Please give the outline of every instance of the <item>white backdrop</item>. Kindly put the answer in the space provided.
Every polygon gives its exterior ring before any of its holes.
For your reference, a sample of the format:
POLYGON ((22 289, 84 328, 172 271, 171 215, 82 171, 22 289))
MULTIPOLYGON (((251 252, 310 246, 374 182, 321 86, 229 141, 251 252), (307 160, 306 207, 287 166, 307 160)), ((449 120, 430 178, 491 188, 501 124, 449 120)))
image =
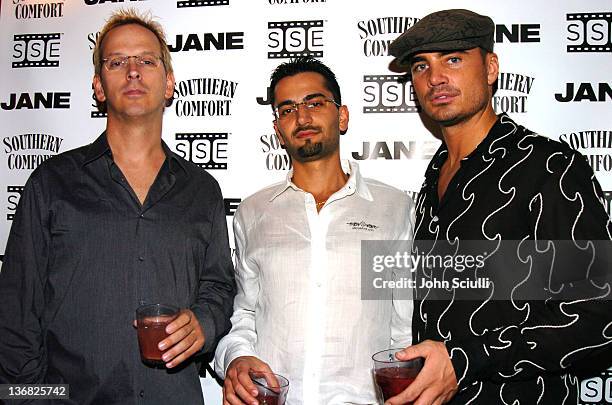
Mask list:
MULTIPOLYGON (((273 68, 289 56, 307 54, 319 57, 336 72, 350 114, 349 132, 342 137, 341 155, 359 160, 362 172, 412 193, 419 190, 427 162, 440 143, 423 126, 414 104, 410 84, 397 84, 386 68, 391 58, 387 54, 388 43, 424 15, 439 9, 462 7, 491 16, 497 24, 496 51, 500 58, 500 88, 494 101, 498 112, 505 111, 519 122, 540 133, 566 141, 587 155, 606 194, 606 209, 610 214, 612 187, 612 133, 611 103, 612 5, 609 0, 538 2, 526 0, 499 2, 481 0, 412 2, 391 0, 2 0, 0 8, 0 115, 2 144, 0 182, 0 254, 3 250, 21 189, 32 170, 46 158, 95 140, 106 124, 93 105, 91 51, 98 31, 113 9, 128 6, 151 11, 164 24, 173 56, 178 98, 165 113, 163 138, 172 149, 209 170, 220 183, 227 202, 228 224, 237 202, 261 188, 284 177, 289 163, 273 135, 271 108, 266 102, 268 78, 273 68)), ((581 404, 612 404, 612 370, 582 383, 581 404)), ((206 404, 220 404, 220 390, 211 378, 204 378, 206 404)))

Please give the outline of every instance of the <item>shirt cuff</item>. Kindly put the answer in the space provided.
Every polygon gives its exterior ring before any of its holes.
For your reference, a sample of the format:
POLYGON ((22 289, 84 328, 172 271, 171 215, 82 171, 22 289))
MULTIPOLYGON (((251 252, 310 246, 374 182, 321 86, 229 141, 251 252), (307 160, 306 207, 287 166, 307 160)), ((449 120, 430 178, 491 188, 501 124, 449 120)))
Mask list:
POLYGON ((204 344, 202 348, 197 354, 207 353, 213 350, 215 346, 216 342, 216 326, 214 318, 210 311, 205 307, 196 306, 191 308, 190 308, 196 317, 203 331, 204 336, 205 340, 204 344))

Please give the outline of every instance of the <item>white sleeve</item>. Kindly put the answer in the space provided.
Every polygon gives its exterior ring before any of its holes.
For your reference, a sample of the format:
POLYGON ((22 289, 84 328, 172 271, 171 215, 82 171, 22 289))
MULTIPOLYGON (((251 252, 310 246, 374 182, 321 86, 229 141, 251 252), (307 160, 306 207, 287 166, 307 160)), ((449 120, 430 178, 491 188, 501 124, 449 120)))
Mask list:
MULTIPOLYGON (((403 294, 400 297, 394 296, 393 301, 393 311, 391 317, 391 347, 406 347, 412 344, 412 329, 411 324, 414 302, 412 299, 407 299, 407 294, 403 294)), ((406 208, 406 214, 400 225, 401 229, 398 240, 407 242, 406 247, 410 253, 412 242, 415 217, 415 207, 411 198, 406 195, 407 203, 404 207, 406 208)), ((408 272, 408 276, 413 276, 413 272, 408 272)))
POLYGON ((254 347, 257 337, 255 326, 255 308, 259 293, 259 270, 254 262, 249 261, 248 252, 248 243, 245 233, 245 225, 240 206, 235 215, 233 223, 236 253, 236 272, 237 294, 234 301, 234 310, 231 320, 232 327, 229 333, 219 343, 215 353, 214 369, 221 378, 225 378, 225 372, 229 364, 236 358, 242 356, 257 356, 254 347))

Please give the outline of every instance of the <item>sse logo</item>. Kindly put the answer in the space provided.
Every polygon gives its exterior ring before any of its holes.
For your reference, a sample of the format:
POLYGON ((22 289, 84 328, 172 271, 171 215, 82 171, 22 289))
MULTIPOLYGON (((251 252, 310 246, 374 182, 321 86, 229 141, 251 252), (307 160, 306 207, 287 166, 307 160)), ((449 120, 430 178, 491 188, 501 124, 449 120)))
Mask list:
POLYGON ((12 68, 43 67, 58 67, 60 56, 59 52, 60 40, 60 33, 48 33, 46 34, 20 34, 14 35, 13 57, 12 68))
POLYGON ((6 219, 10 221, 14 220, 15 213, 21 196, 25 186, 12 186, 8 185, 7 188, 7 211, 6 219))
POLYGON ((570 43, 567 47, 567 52, 612 52, 612 13, 606 12, 604 13, 585 13, 567 14, 566 18, 568 22, 567 28, 568 34, 567 39, 570 43))
POLYGON ((198 7, 220 6, 225 5, 229 5, 229 0, 182 0, 177 2, 177 8, 198 7))
POLYGON ((177 142, 176 147, 176 153, 185 159, 205 169, 227 169, 228 133, 178 133, 174 135, 177 142))
MULTIPOLYGON (((612 402, 612 370, 608 370, 601 373, 601 376, 599 376, 583 380, 580 384, 580 405, 602 404, 603 402, 608 403, 612 402)), ((610 192, 606 192, 608 195, 606 199, 608 208, 609 210, 609 196, 610 192)))
POLYGON ((302 56, 323 57, 323 27, 324 21, 320 20, 315 20, 311 21, 296 21, 274 22, 268 22, 268 50, 268 59, 293 58, 302 56))
POLYGON ((364 75, 363 98, 364 104, 363 109, 363 113, 415 113, 420 110, 416 103, 416 98, 410 81, 402 83, 403 75, 364 75))

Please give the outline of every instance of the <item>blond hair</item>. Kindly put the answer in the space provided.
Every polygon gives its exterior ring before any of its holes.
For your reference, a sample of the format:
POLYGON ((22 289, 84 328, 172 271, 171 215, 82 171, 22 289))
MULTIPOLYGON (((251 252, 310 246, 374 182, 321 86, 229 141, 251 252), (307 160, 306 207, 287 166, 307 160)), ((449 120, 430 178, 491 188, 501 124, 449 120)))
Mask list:
POLYGON ((161 60, 167 73, 172 73, 173 71, 170 52, 169 51, 164 31, 160 23, 156 21, 154 21, 150 13, 139 14, 134 8, 128 8, 126 9, 120 9, 111 15, 101 30, 97 39, 93 52, 93 62, 96 75, 100 75, 102 63, 102 47, 103 41, 106 36, 112 29, 129 24, 137 24, 151 31, 157 38, 160 45, 161 53, 161 60))

